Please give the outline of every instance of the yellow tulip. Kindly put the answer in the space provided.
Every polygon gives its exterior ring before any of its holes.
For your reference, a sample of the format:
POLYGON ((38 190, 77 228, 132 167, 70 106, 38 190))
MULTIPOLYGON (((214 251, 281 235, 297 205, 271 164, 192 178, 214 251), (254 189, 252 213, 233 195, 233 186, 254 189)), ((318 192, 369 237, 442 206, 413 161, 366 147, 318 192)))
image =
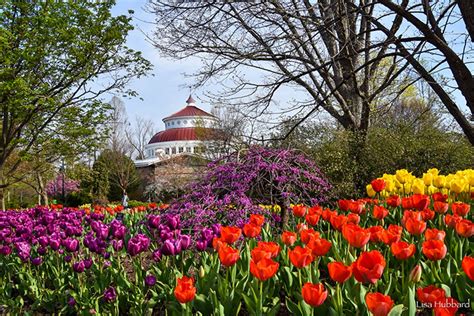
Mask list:
POLYGON ((424 194, 425 189, 425 185, 421 179, 416 179, 412 184, 411 189, 414 194, 424 194))
POLYGON ((450 190, 457 193, 461 193, 463 191, 466 184, 465 180, 462 178, 455 178, 451 181, 450 186, 450 190))
POLYGON ((395 190, 395 182, 391 180, 385 180, 386 184, 386 186, 384 190, 384 191, 389 192, 391 192, 395 190))
POLYGON ((371 184, 368 184, 366 187, 367 192, 368 196, 372 198, 373 197, 376 195, 375 189, 374 191, 371 184))
POLYGON ((427 173, 429 173, 433 175, 434 176, 438 176, 439 172, 440 171, 436 168, 432 168, 428 170, 427 173))
POLYGON ((434 178, 434 185, 438 188, 443 188, 446 184, 446 177, 441 175, 442 176, 438 176, 434 178))
POLYGON ((435 186, 431 185, 428 187, 428 194, 431 195, 439 191, 435 186))
POLYGON ((432 173, 424 173, 423 176, 423 181, 426 186, 428 186, 432 185, 433 180, 434 176, 432 173))
POLYGON ((401 169, 396 171, 396 177, 399 182, 403 184, 409 181, 411 177, 410 178, 411 174, 407 171, 409 170, 403 169, 401 169))

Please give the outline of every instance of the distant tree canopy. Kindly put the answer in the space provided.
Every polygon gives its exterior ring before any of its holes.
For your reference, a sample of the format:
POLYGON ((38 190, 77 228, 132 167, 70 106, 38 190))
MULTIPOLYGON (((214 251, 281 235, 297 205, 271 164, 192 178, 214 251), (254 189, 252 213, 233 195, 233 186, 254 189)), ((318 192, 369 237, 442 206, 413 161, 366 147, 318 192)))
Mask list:
POLYGON ((113 91, 132 96, 136 93, 125 88, 132 78, 143 76, 151 69, 150 63, 143 58, 140 53, 125 46, 128 32, 132 29, 131 18, 123 15, 114 17, 110 11, 115 1, 24 1, 4 0, 1 7, 0 25, 0 188, 4 188, 23 179, 29 173, 22 173, 22 165, 39 156, 51 161, 72 150, 78 152, 98 142, 97 129, 105 120, 110 106, 102 100, 105 94, 113 91))

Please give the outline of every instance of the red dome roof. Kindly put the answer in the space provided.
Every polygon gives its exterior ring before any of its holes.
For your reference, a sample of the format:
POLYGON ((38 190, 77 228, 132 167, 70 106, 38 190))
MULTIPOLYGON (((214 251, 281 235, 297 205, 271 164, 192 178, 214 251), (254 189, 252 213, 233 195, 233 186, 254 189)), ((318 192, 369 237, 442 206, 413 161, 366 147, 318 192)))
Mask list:
POLYGON ((208 132, 213 133, 214 129, 198 127, 199 128, 193 127, 188 128, 176 128, 170 129, 163 131, 161 131, 154 135, 149 142, 149 144, 154 143, 174 141, 199 140, 202 140, 203 136, 208 132))
POLYGON ((163 121, 167 120, 171 118, 183 117, 192 116, 206 116, 213 117, 215 116, 211 114, 203 110, 202 110, 195 106, 191 105, 187 105, 186 107, 179 111, 163 119, 163 121))

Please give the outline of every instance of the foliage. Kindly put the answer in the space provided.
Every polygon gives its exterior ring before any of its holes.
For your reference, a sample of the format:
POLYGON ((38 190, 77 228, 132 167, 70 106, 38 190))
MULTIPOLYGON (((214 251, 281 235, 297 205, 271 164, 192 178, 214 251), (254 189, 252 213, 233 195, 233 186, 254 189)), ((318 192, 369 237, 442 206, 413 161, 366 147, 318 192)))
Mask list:
POLYGON ((304 155, 294 150, 264 148, 259 146, 253 146, 246 151, 236 152, 215 161, 209 164, 207 173, 200 179, 190 185, 188 192, 172 204, 170 211, 182 215, 185 226, 207 225, 218 221, 224 224, 241 224, 250 212, 258 212, 257 204, 278 204, 282 206, 281 219, 285 225, 287 221, 287 210, 290 203, 321 203, 327 200, 331 186, 325 177, 316 165, 304 155))
POLYGON ((80 183, 76 180, 69 179, 63 175, 59 174, 56 178, 50 181, 46 185, 46 190, 47 194, 55 198, 59 198, 62 194, 67 195, 71 194, 71 193, 79 191, 79 187, 80 183), (64 187, 64 192, 63 191, 64 187))
POLYGON ((64 153, 94 146, 99 142, 97 133, 98 127, 106 119, 109 106, 101 98, 108 92, 120 92, 132 96, 136 93, 125 88, 132 78, 144 75, 151 67, 149 62, 143 59, 140 53, 125 46, 127 33, 133 28, 130 24, 131 18, 126 16, 112 16, 110 11, 115 1, 101 1, 97 2, 85 1, 76 2, 66 1, 18 1, 8 0, 2 2, 2 13, 0 17, 0 98, 2 102, 0 113, 2 120, 0 155, 0 187, 6 187, 24 177, 20 172, 22 164, 42 154, 48 158, 60 156, 64 153), (15 160, 7 163, 15 152, 15 160))

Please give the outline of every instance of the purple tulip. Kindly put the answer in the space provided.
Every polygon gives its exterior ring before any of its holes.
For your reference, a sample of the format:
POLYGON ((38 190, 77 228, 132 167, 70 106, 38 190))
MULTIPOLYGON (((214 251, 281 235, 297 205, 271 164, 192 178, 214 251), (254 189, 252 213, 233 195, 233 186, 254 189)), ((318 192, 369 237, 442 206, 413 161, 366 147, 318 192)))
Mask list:
POLYGON ((56 250, 58 250, 60 247, 60 239, 58 238, 53 238, 55 239, 51 239, 49 240, 49 244, 51 248, 51 249, 56 250))
POLYGON ((111 253, 109 252, 105 252, 103 255, 104 259, 109 259, 111 255, 111 253))
POLYGON ((167 239, 163 244, 161 251, 163 255, 172 256, 179 254, 181 251, 181 244, 175 240, 173 239, 167 239))
POLYGON ((154 251, 152 256, 154 261, 157 262, 161 261, 162 255, 162 254, 161 250, 158 249, 154 251))
POLYGON ((104 262, 104 267, 105 269, 111 266, 111 261, 107 260, 105 261, 104 262))
POLYGON ((207 249, 208 243, 207 241, 198 240, 197 242, 196 240, 196 249, 199 251, 203 251, 207 249))
POLYGON ((67 255, 64 257, 64 261, 66 262, 70 262, 72 260, 72 256, 71 255, 67 255))
POLYGON ((38 238, 38 240, 39 244, 43 247, 46 247, 49 243, 49 238, 46 236, 42 236, 38 238))
POLYGON ((109 303, 115 301, 117 295, 116 291, 114 287, 110 286, 105 291, 103 295, 103 300, 107 303, 109 303))
POLYGON ((68 252, 74 252, 78 251, 79 247, 79 241, 76 239, 70 238, 68 238, 63 241, 65 247, 68 252))
POLYGON ((67 300, 67 304, 71 307, 75 306, 76 305, 76 301, 73 297, 69 297, 68 302, 67 300))
POLYGON ((18 242, 15 244, 16 250, 17 248, 18 255, 23 262, 29 261, 28 260, 30 256, 31 246, 26 242, 18 242))
POLYGON ((167 215, 166 220, 168 225, 171 230, 174 230, 178 228, 180 224, 180 220, 179 215, 167 215))
POLYGON ((191 237, 188 235, 181 235, 179 238, 179 242, 182 250, 185 250, 189 248, 191 244, 191 237))
POLYGON ((161 217, 157 215, 149 215, 148 218, 148 223, 150 227, 154 228, 158 228, 161 221, 161 217))
POLYGON ((110 224, 111 235, 116 239, 123 239, 127 231, 127 229, 125 225, 119 221, 114 219, 110 224))
POLYGON ((5 256, 10 255, 12 251, 11 247, 7 246, 0 246, 0 254, 5 256))
POLYGON ((123 248, 124 242, 123 240, 112 240, 112 246, 115 251, 119 251, 123 248))
POLYGON ((38 251, 38 254, 43 255, 45 255, 47 251, 47 248, 43 247, 39 247, 37 251, 38 251))
POLYGON ((86 269, 90 269, 93 263, 93 262, 92 258, 87 258, 89 259, 85 259, 83 260, 85 268, 86 269))
POLYGON ((43 261, 41 257, 35 257, 37 258, 32 258, 31 261, 32 264, 36 266, 37 266, 41 265, 42 261, 43 261))
POLYGON ((138 234, 136 235, 130 239, 127 245, 127 251, 130 255, 134 256, 142 252, 147 250, 150 244, 150 239, 146 236, 142 234, 138 234))
POLYGON ((145 285, 149 287, 151 287, 155 285, 156 283, 156 277, 154 275, 150 274, 145 277, 145 285))
POLYGON ((85 266, 84 261, 80 261, 73 264, 73 270, 78 273, 80 273, 84 272, 85 268, 85 266))

